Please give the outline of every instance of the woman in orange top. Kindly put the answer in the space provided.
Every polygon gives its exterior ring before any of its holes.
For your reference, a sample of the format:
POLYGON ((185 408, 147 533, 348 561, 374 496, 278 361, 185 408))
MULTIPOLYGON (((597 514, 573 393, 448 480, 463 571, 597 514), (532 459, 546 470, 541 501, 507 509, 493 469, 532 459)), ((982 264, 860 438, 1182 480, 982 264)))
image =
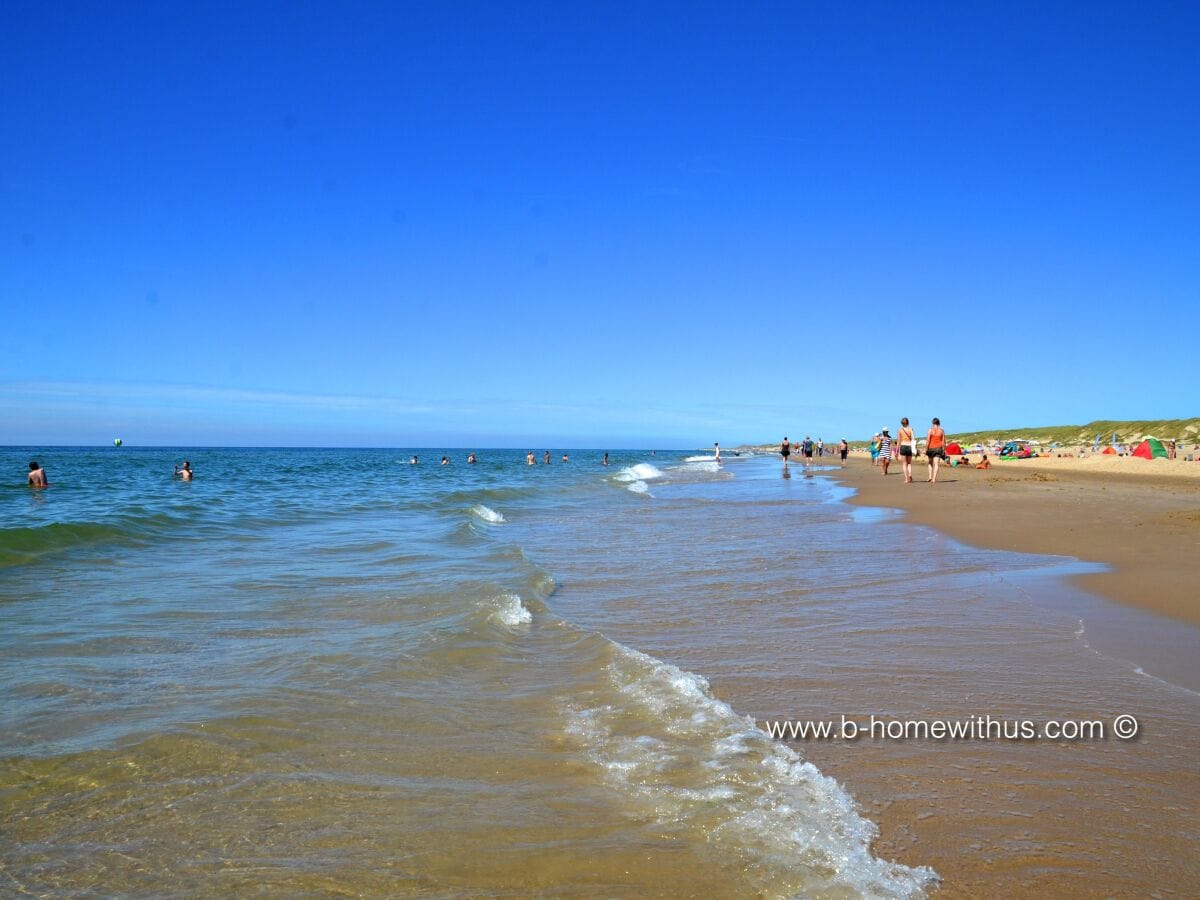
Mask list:
POLYGON ((945 431, 941 428, 939 419, 936 417, 932 419, 932 426, 928 433, 926 453, 930 468, 928 482, 936 483, 939 466, 945 447, 945 431))

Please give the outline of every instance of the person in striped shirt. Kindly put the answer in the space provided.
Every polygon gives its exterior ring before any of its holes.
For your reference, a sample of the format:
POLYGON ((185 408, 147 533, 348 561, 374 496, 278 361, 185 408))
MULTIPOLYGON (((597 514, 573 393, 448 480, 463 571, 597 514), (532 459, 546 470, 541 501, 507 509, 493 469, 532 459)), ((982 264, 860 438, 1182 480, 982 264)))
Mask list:
POLYGON ((880 439, 879 458, 882 469, 882 474, 886 476, 888 473, 888 469, 892 456, 892 440, 887 429, 883 429, 880 439))

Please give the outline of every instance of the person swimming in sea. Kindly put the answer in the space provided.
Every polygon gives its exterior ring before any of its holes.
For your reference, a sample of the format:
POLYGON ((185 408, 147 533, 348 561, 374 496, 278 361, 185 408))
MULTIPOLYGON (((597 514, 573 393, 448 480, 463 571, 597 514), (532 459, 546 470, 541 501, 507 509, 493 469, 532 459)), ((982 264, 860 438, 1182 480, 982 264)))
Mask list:
POLYGON ((532 466, 536 465, 536 457, 534 451, 531 450, 527 453, 526 460, 528 466, 532 466))
POLYGON ((418 463, 418 457, 417 455, 413 455, 410 461, 410 465, 417 465, 418 463))
POLYGON ((561 460, 563 463, 569 462, 569 458, 568 454, 564 453, 561 460))
POLYGON ((475 464, 477 461, 476 456, 474 452, 469 454, 468 459, 468 464, 475 464))
POLYGON ((440 465, 445 466, 449 465, 450 461, 448 457, 444 455, 441 459, 440 465))
POLYGON ((606 466, 610 465, 608 452, 605 452, 603 456, 602 465, 606 466))
POLYGON ((551 461, 550 458, 550 453, 547 449, 544 453, 544 464, 549 465, 551 461))
POLYGON ((27 478, 27 482, 29 486, 43 488, 49 486, 48 477, 43 468, 36 460, 29 463, 29 472, 27 478))
POLYGON ((190 466, 190 461, 184 459, 182 466, 176 466, 174 472, 174 477, 179 477, 184 481, 191 481, 193 477, 193 472, 190 466))

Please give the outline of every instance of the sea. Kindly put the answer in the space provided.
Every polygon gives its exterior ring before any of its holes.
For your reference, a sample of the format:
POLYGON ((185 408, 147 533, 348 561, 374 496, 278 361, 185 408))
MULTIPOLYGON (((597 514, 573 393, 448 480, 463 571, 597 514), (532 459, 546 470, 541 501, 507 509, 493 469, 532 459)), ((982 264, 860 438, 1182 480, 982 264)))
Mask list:
MULTIPOLYGON (((886 511, 853 507, 832 466, 782 468, 777 457, 635 450, 552 450, 550 464, 525 465, 525 450, 443 449, 181 449, 177 448, 3 448, 0 456, 0 652, 0 895, 115 895, 916 897, 958 880, 1002 892, 1047 869, 1060 885, 1109 872, 1118 890, 1184 886, 1195 873, 1197 687, 1106 645, 1132 615, 1066 586, 1078 562, 965 547, 886 511), (772 738, 770 720, 851 716, 1112 716, 1134 712, 1146 731, 1134 742, 803 741, 772 738), (44 464, 52 485, 37 491, 22 484, 31 454, 44 464), (189 483, 171 477, 185 457, 197 474, 189 483), (1111 811, 1097 827, 1078 827, 1098 809, 1111 811), (1113 863, 1115 846, 1141 861, 1113 863)), ((1186 656, 1195 637, 1163 623, 1163 635, 1186 656)))

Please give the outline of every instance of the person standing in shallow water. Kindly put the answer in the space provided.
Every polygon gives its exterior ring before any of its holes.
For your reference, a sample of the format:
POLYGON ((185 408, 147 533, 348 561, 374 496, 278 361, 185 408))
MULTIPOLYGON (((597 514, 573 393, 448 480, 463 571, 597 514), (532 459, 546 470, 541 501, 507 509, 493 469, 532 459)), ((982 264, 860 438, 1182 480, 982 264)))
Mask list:
POLYGON ((42 466, 36 461, 30 461, 27 479, 28 484, 33 487, 45 487, 49 486, 48 478, 42 466))
POLYGON ((791 445, 787 436, 784 436, 783 440, 779 451, 784 463, 785 468, 786 467, 791 453, 791 445))
POLYGON ((602 465, 606 466, 610 465, 608 452, 605 452, 603 456, 602 465))
POLYGON ((714 453, 715 461, 719 464, 721 460, 721 452, 719 442, 714 442, 714 453))
POLYGON ((547 449, 544 453, 544 464, 549 465, 551 461, 550 458, 550 453, 547 449))
POLYGON ((532 466, 536 465, 536 459, 535 454, 532 450, 527 453, 526 460, 528 466, 532 466))
POLYGON ((175 466, 174 476, 179 477, 184 481, 191 481, 193 477, 193 472, 191 469, 189 460, 184 460, 182 466, 175 466))

